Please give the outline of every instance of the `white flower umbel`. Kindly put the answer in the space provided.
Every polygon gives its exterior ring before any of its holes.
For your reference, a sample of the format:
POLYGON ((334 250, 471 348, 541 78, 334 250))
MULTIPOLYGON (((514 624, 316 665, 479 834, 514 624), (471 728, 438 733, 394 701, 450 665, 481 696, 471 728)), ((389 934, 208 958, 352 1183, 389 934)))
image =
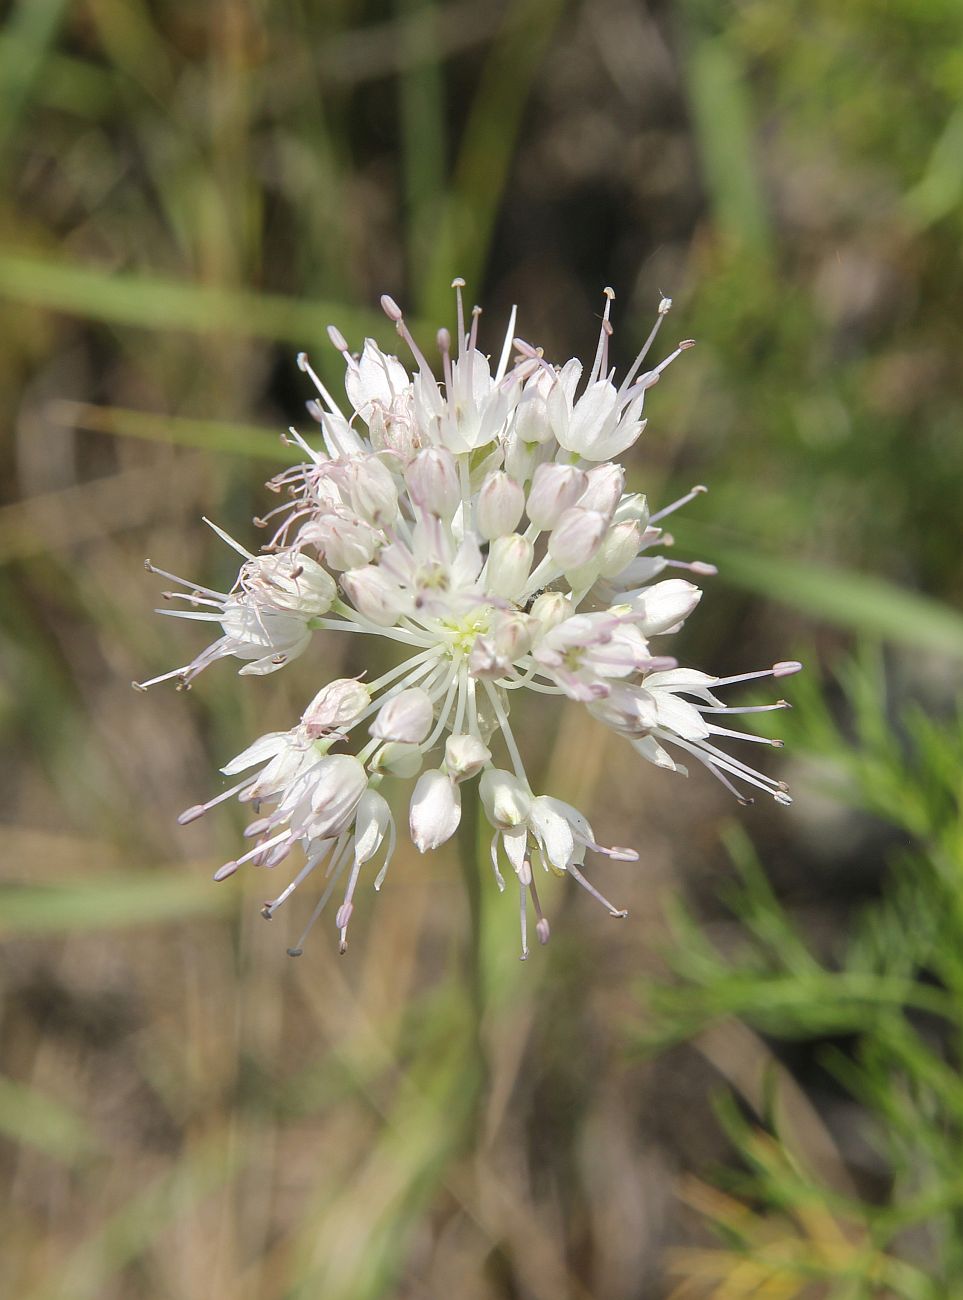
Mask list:
POLYGON ((343 949, 361 869, 376 860, 379 889, 395 844, 395 826, 380 788, 387 779, 414 781, 409 810, 410 840, 423 853, 454 836, 473 779, 492 830, 491 855, 497 883, 504 888, 503 865, 517 877, 523 958, 531 906, 542 943, 550 934, 535 887, 538 870, 570 876, 614 916, 624 916, 582 873, 587 853, 634 861, 633 849, 603 849, 580 811, 531 787, 509 717, 514 691, 525 690, 574 699, 657 766, 685 773, 677 757, 697 759, 743 802, 754 788, 788 804, 786 787, 720 747, 727 741, 779 744, 723 725, 725 716, 786 706, 726 706, 718 691, 747 680, 796 672, 795 661, 738 677, 718 678, 680 666, 663 649, 702 597, 688 576, 714 573, 712 566, 648 553, 671 543, 659 522, 705 490, 701 485, 654 515, 641 495, 625 493, 625 472, 612 459, 629 450, 643 431, 645 394, 692 341, 682 342, 651 370, 643 366, 671 304, 663 298, 653 330, 621 381, 608 364, 612 292, 607 289, 599 345, 588 373, 574 360, 558 368, 514 334, 514 312, 495 365, 477 347, 479 308, 466 328, 460 281, 456 281, 457 337, 438 331, 439 381, 390 298, 381 303, 412 355, 408 366, 367 339, 357 356, 333 326, 329 337, 346 362, 346 405, 336 401, 302 354, 298 363, 318 388, 308 407, 321 432, 317 449, 291 431, 306 460, 267 485, 285 499, 258 524, 273 531, 259 556, 217 531, 244 559, 230 593, 220 593, 164 574, 183 589, 165 596, 186 606, 159 611, 220 625, 222 635, 187 665, 144 684, 175 678, 185 687, 213 660, 231 656, 245 661, 240 673, 268 674, 304 652, 313 636, 337 632, 386 638, 404 649, 405 660, 372 682, 345 677, 320 686, 295 728, 262 736, 222 770, 241 781, 181 815, 185 823, 232 796, 251 807, 250 848, 215 873, 222 880, 246 863, 272 869, 299 849, 304 863, 262 911, 270 918, 310 876, 323 882, 294 954, 343 879, 336 924, 343 949))

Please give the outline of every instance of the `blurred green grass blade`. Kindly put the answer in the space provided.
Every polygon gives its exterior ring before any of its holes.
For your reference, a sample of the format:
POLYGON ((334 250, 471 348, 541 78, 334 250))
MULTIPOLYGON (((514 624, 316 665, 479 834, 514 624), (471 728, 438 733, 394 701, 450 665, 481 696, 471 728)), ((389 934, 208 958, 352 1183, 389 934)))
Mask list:
POLYGON ((115 873, 91 877, 83 881, 73 881, 42 885, 0 885, 0 935, 96 930, 146 924, 161 924, 181 918, 224 913, 233 907, 236 894, 216 887, 208 876, 168 871, 145 871, 141 874, 115 873))
POLYGON ((62 1103, 34 1089, 0 1075, 0 1132, 12 1141, 29 1145, 70 1166, 97 1149, 94 1137, 85 1121, 62 1103))
POLYGON ((44 1284, 26 1293, 25 1300, 96 1300, 105 1295, 108 1280, 157 1244, 158 1237, 166 1227, 192 1212, 200 1201, 232 1179, 243 1162, 243 1156, 235 1156, 226 1136, 216 1134, 193 1143, 169 1168, 149 1182, 114 1214, 91 1231, 67 1259, 59 1279, 61 1286, 57 1291, 49 1291, 44 1284))
POLYGON ((756 143, 754 138, 751 103, 746 87, 746 76, 733 51, 723 39, 694 36, 687 67, 688 85, 695 128, 716 223, 720 231, 737 246, 750 248, 758 254, 767 253, 771 242, 770 222, 755 163, 756 143))
POLYGON ((285 446, 276 430, 255 426, 163 414, 65 401, 54 401, 45 408, 45 413, 52 423, 65 427, 101 433, 109 435, 187 447, 214 453, 227 453, 275 462, 293 458, 299 460, 304 454, 295 447, 285 446))
POLYGON ((374 1300, 394 1294, 419 1220, 445 1180, 452 1160, 463 1145, 473 1110, 478 1081, 473 1075, 466 1053, 464 1007, 452 1002, 447 1025, 439 1018, 434 1024, 430 1044, 423 1046, 406 1072, 379 1139, 359 1174, 359 1185, 369 1194, 364 1233, 350 1231, 358 1211, 343 1197, 312 1208, 298 1228, 292 1244, 297 1279, 289 1294, 291 1300, 374 1300))
POLYGON ((399 84, 401 119, 402 160, 405 185, 408 281, 417 294, 424 287, 444 189, 445 123, 444 87, 438 49, 437 10, 432 0, 397 0, 400 22, 400 31, 405 53, 399 84))
POLYGON ((924 227, 942 219, 958 208, 963 200, 963 108, 959 108, 950 118, 944 131, 934 146, 924 172, 918 184, 907 192, 904 199, 907 209, 918 223, 924 227))
MULTIPOLYGON (((90 121, 99 120, 114 107, 116 92, 115 80, 112 71, 87 60, 70 56, 55 49, 47 53, 43 63, 44 75, 33 89, 33 102, 90 121)), ((10 59, 17 59, 20 55, 21 43, 14 34, 0 33, 0 69, 10 59)))
POLYGON ((8 143, 13 139, 34 87, 39 82, 48 50, 56 36, 68 5, 68 0, 21 0, 8 22, 0 52, 0 158, 2 162, 8 143))
POLYGON ((724 581, 792 607, 796 611, 847 630, 957 656, 963 656, 963 615, 925 596, 904 589, 873 575, 779 558, 717 542, 714 530, 687 522, 672 529, 687 549, 697 549, 701 557, 717 563, 724 581))
POLYGON ((266 338, 308 348, 323 344, 327 348, 326 325, 336 322, 355 347, 360 347, 361 337, 368 333, 394 349, 396 336, 384 315, 329 301, 304 302, 284 296, 206 286, 133 272, 120 272, 69 263, 35 255, 10 253, 0 256, 0 297, 89 319, 144 328, 266 338))
POLYGON ((436 320, 450 316, 450 282, 456 274, 465 278, 469 286, 478 286, 486 260, 497 213, 501 204, 523 114, 535 76, 564 7, 564 0, 519 0, 509 6, 486 62, 471 108, 435 240, 435 252, 421 305, 425 314, 436 320))

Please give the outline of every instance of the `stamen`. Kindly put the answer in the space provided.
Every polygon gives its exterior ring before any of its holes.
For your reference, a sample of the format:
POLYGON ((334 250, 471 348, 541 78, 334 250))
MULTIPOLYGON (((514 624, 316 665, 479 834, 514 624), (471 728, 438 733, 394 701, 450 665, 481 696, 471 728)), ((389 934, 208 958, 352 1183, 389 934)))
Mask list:
POLYGON ((287 954, 293 958, 303 954, 304 945, 308 935, 320 916, 336 885, 345 864, 342 856, 341 864, 333 872, 304 929, 295 945, 287 950, 287 954))
POLYGON ((623 379, 618 390, 618 396, 620 400, 628 390, 652 346, 672 303, 671 299, 663 297, 659 306, 657 319, 635 360, 623 379))
POLYGON ((325 841, 325 849, 319 854, 312 855, 295 877, 285 888, 277 898, 265 904, 260 913, 267 919, 272 919, 273 915, 307 877, 324 861, 328 854, 333 841, 325 841))
POLYGON ((462 290, 465 286, 464 278, 456 277, 452 282, 451 287, 455 290, 456 296, 457 320, 458 349, 457 354, 459 361, 463 355, 466 341, 465 322, 462 290))
POLYGON ((767 677, 771 676, 776 678, 791 675, 802 670, 802 664, 797 661, 783 661, 766 670, 759 670, 744 674, 715 679, 712 686, 724 686, 767 677))
POLYGON ((685 351, 695 346, 695 340, 689 339, 680 341, 675 350, 652 370, 646 373, 628 390, 620 394, 623 404, 630 401, 641 392, 645 391, 656 384, 666 369, 685 351))
POLYGON ((625 918, 628 914, 627 910, 617 908, 609 902, 581 872, 574 863, 569 863, 567 870, 572 877, 594 898, 602 904, 609 912, 611 916, 618 918, 625 918))
POLYGON ((529 952, 527 938, 527 903, 528 891, 526 885, 520 877, 518 882, 519 890, 519 908, 521 943, 521 960, 524 961, 528 959, 529 952))
POLYGON ((500 383, 506 374, 511 354, 512 340, 515 328, 517 315, 517 305, 513 305, 511 311, 508 325, 502 349, 494 378, 495 383, 500 383))
POLYGON ((477 347, 478 324, 483 309, 479 306, 475 305, 472 309, 472 322, 469 340, 468 347, 470 353, 475 351, 477 347))
POLYGON ((710 731, 716 735, 753 742, 780 748, 784 746, 784 741, 777 739, 764 737, 750 733, 746 733, 738 730, 729 729, 709 724, 710 731))
MULTIPOLYGON (((287 433, 296 445, 317 465, 322 464, 322 459, 318 453, 313 449, 309 445, 302 436, 293 426, 289 426, 287 433)), ((282 434, 282 441, 287 441, 287 435, 282 434)))
POLYGON ((528 783, 527 775, 506 713, 495 687, 486 680, 483 685, 495 712, 515 774, 527 787, 528 783))
POLYGON ((419 347, 405 322, 400 309, 386 294, 382 299, 382 305, 390 319, 394 320, 396 324, 396 331, 408 347, 418 366, 420 373, 427 379, 433 381, 433 377, 430 365, 419 347), (387 301, 393 310, 389 310, 385 305, 387 301))
POLYGON ((604 371, 608 347, 608 340, 612 332, 610 321, 611 306, 615 296, 614 290, 607 286, 603 291, 605 301, 599 339, 595 356, 588 380, 589 384, 596 382, 604 371))
POLYGON ((437 343, 442 360, 443 375, 447 395, 452 393, 453 385, 451 357, 451 339, 450 332, 445 328, 440 328, 437 333, 437 343))
POLYGON ((334 325, 327 325, 327 332, 329 339, 336 350, 345 356, 346 360, 350 358, 353 362, 346 340, 340 330, 334 325))
POLYGON ((699 484, 694 486, 684 495, 658 512, 650 516, 649 523, 654 524, 683 507, 700 495, 708 492, 708 488, 704 485, 699 484))
POLYGON ((224 593, 218 592, 195 582, 189 581, 155 566, 150 559, 145 559, 144 564, 145 570, 149 573, 166 578, 189 589, 223 601, 226 597, 224 593))
POLYGON ((530 871, 529 888, 531 894, 533 906, 537 919, 536 928, 536 934, 540 944, 544 946, 548 942, 550 935, 550 929, 548 921, 543 914, 534 878, 534 873, 530 871))
POLYGON ((791 704, 784 699, 771 704, 751 706, 719 706, 697 705, 701 713, 745 714, 760 713, 792 708, 791 704))
POLYGON ((328 406, 329 412, 334 415, 342 416, 340 409, 328 390, 310 364, 306 353, 300 352, 297 358, 298 367, 309 376, 320 394, 328 406))
POLYGON ((380 297, 380 302, 383 310, 390 320, 397 324, 403 321, 403 312, 393 298, 386 294, 380 297))
POLYGON ((142 682, 132 681, 131 686, 136 690, 142 692, 146 692, 150 687, 173 678, 180 677, 188 671, 188 666, 183 666, 142 682))
POLYGON ((276 836, 251 850, 237 859, 235 865, 239 866, 260 856, 270 849, 286 840, 293 840, 294 834, 291 830, 286 828, 276 836))
POLYGON ((673 567, 691 572, 701 576, 715 576, 719 573, 717 566, 708 562, 698 561, 692 561, 688 562, 665 558, 664 563, 666 567, 673 567))

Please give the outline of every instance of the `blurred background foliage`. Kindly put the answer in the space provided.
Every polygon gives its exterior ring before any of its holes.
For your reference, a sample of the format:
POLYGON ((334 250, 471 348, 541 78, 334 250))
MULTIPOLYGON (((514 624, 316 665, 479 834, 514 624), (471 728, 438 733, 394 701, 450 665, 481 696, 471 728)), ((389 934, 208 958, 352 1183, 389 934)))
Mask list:
POLYGON ((963 849, 960 733, 963 272, 963 13, 957 0, 676 0, 209 0, 18 0, 0 27, 0 732, 7 796, 3 817, 0 1291, 27 1300, 237 1300, 787 1298, 939 1300, 963 1294, 963 849), (556 888, 552 945, 520 967, 511 917, 484 874, 466 893, 456 854, 400 854, 376 907, 368 897, 345 959, 321 933, 298 963, 285 958, 287 919, 262 924, 257 877, 211 885, 237 829, 233 814, 178 832, 172 818, 214 785, 216 767, 254 735, 293 719, 320 677, 360 668, 343 645, 244 690, 224 665, 189 695, 131 696, 128 682, 183 661, 188 630, 159 625, 142 557, 219 584, 231 563, 196 520, 204 512, 245 538, 288 423, 305 425, 299 347, 336 381, 341 367, 323 326, 393 342, 376 300, 388 291, 409 308, 426 343, 452 313, 449 282, 460 273, 486 308, 489 347, 515 301, 523 335, 559 358, 593 348, 604 284, 617 289, 615 359, 631 359, 663 292, 673 295, 675 329, 700 341, 653 395, 650 427, 627 469, 657 503, 701 480, 712 486, 675 529, 681 548, 721 565, 684 645, 692 661, 719 673, 804 657, 781 763, 798 794, 795 808, 736 811, 710 781, 641 770, 579 718, 530 716, 530 771, 588 812, 609 841, 640 845, 642 865, 612 864, 605 887, 631 910, 621 928, 556 888))

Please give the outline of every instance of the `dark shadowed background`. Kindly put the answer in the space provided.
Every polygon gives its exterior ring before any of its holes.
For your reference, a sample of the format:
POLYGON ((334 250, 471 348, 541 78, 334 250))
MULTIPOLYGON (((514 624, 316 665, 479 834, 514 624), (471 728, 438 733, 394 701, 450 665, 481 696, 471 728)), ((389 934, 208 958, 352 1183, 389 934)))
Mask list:
POLYGON ((18 0, 0 29, 0 750, 3 762, 0 1063, 0 1293, 23 1300, 702 1300, 956 1296, 963 1276, 963 843, 958 722, 963 462, 963 13, 957 0, 688 0, 452 0, 18 0), (698 339, 651 396, 649 428, 626 462, 631 486, 661 505, 699 481, 711 486, 673 527, 680 551, 720 565, 682 640, 686 660, 720 675, 801 657, 808 673, 784 686, 797 706, 767 767, 792 782, 796 806, 739 809, 702 770, 685 780, 647 767, 578 711, 530 709, 518 730, 538 783, 583 808, 605 842, 638 845, 642 861, 604 866, 604 888, 631 912, 619 925, 561 881, 550 890, 552 944, 518 963, 515 908, 473 864, 471 835, 424 860, 403 845, 379 897, 365 890, 344 958, 325 925, 296 962, 284 955, 305 911, 263 922, 257 870, 214 886, 211 871, 235 851, 236 809, 180 830, 175 814, 217 789, 217 768, 260 732, 289 726, 324 679, 362 668, 357 649, 333 638, 275 678, 239 680, 230 661, 207 672, 189 694, 129 685, 187 660, 204 642, 191 626, 159 619, 144 557, 218 587, 235 572, 202 513, 250 543, 288 423, 308 431, 300 348, 337 384, 343 367, 323 327, 396 346, 377 299, 386 291, 406 306, 425 345, 453 317, 452 276, 484 307, 482 344, 494 351, 514 302, 522 335, 558 360, 593 352, 605 285, 616 289, 614 359, 630 362, 664 292, 675 300, 663 339, 698 339))

